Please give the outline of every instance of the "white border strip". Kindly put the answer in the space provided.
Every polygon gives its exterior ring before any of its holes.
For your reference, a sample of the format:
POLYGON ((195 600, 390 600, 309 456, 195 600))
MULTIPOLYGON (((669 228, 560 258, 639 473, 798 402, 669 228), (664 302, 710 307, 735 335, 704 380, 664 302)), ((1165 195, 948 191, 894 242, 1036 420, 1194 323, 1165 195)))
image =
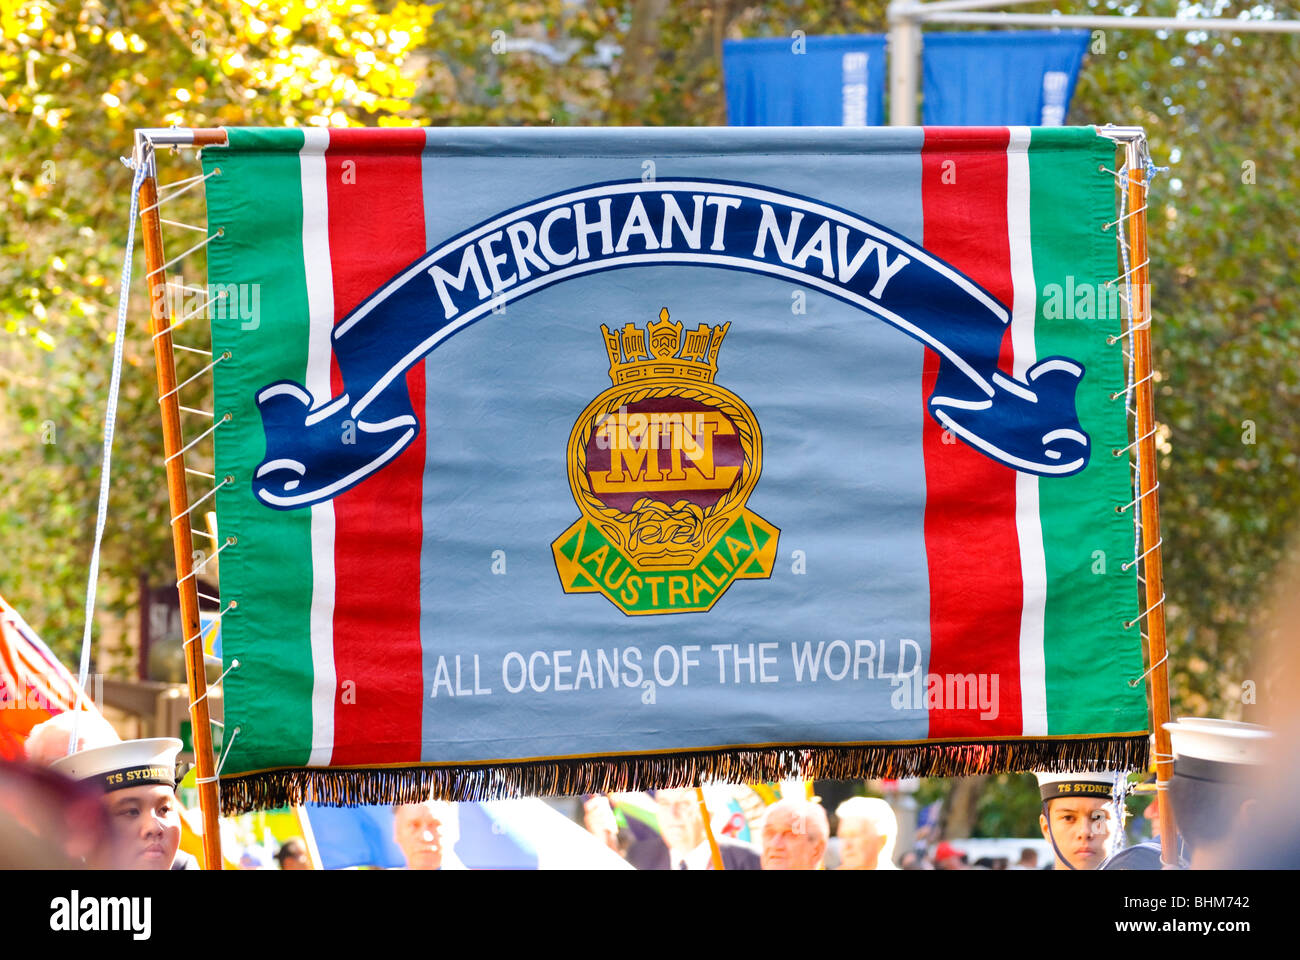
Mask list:
MULTIPOLYGON (((1019 647, 1021 706, 1024 737, 1047 735, 1044 638, 1046 587, 1045 553, 1041 523, 1038 476, 1016 471, 1016 520, 1023 589, 1019 647)), ((1013 295, 1011 330, 1013 349, 1013 376, 1025 383, 1027 370, 1037 361, 1035 326, 1037 296, 1032 257, 1030 204, 1029 127, 1011 127, 1007 155, 1007 219, 1013 295)))
MULTIPOLYGON (((333 280, 329 246, 328 197, 325 151, 330 137, 327 129, 304 129, 304 143, 300 154, 303 225, 302 240, 306 286, 310 322, 305 385, 317 407, 331 402, 331 369, 334 316, 333 280)), ((306 765, 313 767, 328 766, 332 759, 336 681, 333 640, 333 620, 335 601, 335 572, 334 568, 335 516, 331 500, 311 505, 312 595, 310 613, 310 631, 313 671, 311 751, 306 765)))

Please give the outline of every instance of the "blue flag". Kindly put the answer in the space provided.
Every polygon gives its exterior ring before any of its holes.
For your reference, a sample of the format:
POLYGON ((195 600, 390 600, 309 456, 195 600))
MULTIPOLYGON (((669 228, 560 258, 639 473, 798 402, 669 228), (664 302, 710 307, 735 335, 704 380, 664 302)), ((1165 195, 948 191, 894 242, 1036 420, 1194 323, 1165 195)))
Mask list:
POLYGON ((923 50, 923 91, 922 122, 926 125, 1004 125, 1063 126, 1090 35, 1086 30, 1069 31, 1023 31, 925 34, 923 50))
POLYGON ((729 125, 737 126, 872 126, 884 123, 885 37, 880 35, 777 38, 726 41, 723 53, 729 125))

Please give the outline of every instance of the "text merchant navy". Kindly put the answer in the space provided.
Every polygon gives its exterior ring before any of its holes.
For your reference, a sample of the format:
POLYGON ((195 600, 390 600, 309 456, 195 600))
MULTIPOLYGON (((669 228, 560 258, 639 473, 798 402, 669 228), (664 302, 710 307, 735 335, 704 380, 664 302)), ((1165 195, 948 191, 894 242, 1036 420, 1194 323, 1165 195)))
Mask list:
POLYGON ((557 205, 541 202, 511 212, 433 252, 426 272, 433 281, 446 319, 548 272, 601 263, 699 262, 753 269, 762 264, 766 272, 807 273, 857 288, 866 296, 880 300, 890 280, 912 260, 907 255, 868 234, 868 225, 838 211, 809 202, 805 211, 778 200, 762 200, 765 191, 737 186, 734 195, 658 189, 638 182, 590 189, 588 197, 557 205))

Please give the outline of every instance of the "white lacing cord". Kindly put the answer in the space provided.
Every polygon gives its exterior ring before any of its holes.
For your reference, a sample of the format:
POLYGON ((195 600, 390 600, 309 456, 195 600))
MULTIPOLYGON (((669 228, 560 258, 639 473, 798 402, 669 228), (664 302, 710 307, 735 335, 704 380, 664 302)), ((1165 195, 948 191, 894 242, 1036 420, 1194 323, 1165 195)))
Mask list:
POLYGON ((212 783, 218 781, 222 770, 234 741, 241 729, 239 726, 236 726, 225 746, 213 776, 208 778, 196 777, 196 784, 212 783))
MULTIPOLYGON (((211 684, 208 684, 203 694, 197 699, 189 705, 191 710, 206 698, 214 687, 221 684, 229 673, 240 666, 240 662, 237 658, 233 658, 230 667, 226 668, 218 679, 211 684)), ((209 721, 224 729, 224 724, 219 721, 213 720, 209 721)))
POLYGON ((1168 660, 1169 656, 1168 650, 1158 663, 1153 664, 1153 665, 1139 677, 1129 681, 1130 687, 1136 687, 1159 666, 1168 660))
POLYGON ((1163 595, 1154 603, 1132 620, 1128 621, 1124 623, 1124 629, 1130 629, 1142 619, 1147 616, 1164 603, 1167 595, 1163 595))
POLYGON ((122 161, 133 169, 128 230, 123 266, 120 279, 118 313, 109 390, 104 421, 101 470, 95 529, 89 566, 78 680, 78 709, 74 710, 73 730, 68 745, 69 756, 77 747, 82 710, 80 706, 88 678, 92 630, 101 547, 106 522, 111 471, 111 457, 116 419, 132 273, 135 227, 139 209, 139 192, 149 166, 150 146, 144 142, 137 158, 122 161))

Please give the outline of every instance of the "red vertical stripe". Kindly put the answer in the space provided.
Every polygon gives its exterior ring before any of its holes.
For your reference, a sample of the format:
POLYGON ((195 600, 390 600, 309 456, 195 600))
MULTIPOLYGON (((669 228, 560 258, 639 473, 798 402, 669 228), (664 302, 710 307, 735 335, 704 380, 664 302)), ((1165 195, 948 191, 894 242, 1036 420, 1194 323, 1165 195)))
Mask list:
MULTIPOLYGON (((997 718, 981 721, 978 706, 956 711, 947 701, 929 714, 929 737, 1019 735, 1022 729, 1019 659, 1019 637, 1023 591, 1016 520, 1015 472, 958 440, 945 444, 943 428, 927 412, 924 418, 923 443, 927 489, 925 539, 931 590, 931 675, 998 674, 997 718)), ((1013 294, 1007 226, 1007 147, 1010 133, 1004 128, 970 129, 926 128, 922 159, 924 247, 980 284, 1010 310, 1013 294)), ((927 349, 923 375, 923 403, 929 400, 937 378, 939 357, 927 349)), ((1012 349, 1009 328, 1001 346, 1000 366, 1010 374, 1012 349)))
MULTIPOLYGON (((335 515, 335 575, 334 650, 337 684, 332 764, 419 762, 423 692, 419 594, 422 529, 421 501, 424 464, 424 365, 420 362, 405 375, 422 435, 391 464, 333 500, 335 515)), ((423 130, 332 130, 327 157, 330 256, 332 262, 336 324, 396 272, 426 251, 420 155, 426 139, 423 130)), ((337 365, 330 378, 335 396, 342 390, 337 365)))

